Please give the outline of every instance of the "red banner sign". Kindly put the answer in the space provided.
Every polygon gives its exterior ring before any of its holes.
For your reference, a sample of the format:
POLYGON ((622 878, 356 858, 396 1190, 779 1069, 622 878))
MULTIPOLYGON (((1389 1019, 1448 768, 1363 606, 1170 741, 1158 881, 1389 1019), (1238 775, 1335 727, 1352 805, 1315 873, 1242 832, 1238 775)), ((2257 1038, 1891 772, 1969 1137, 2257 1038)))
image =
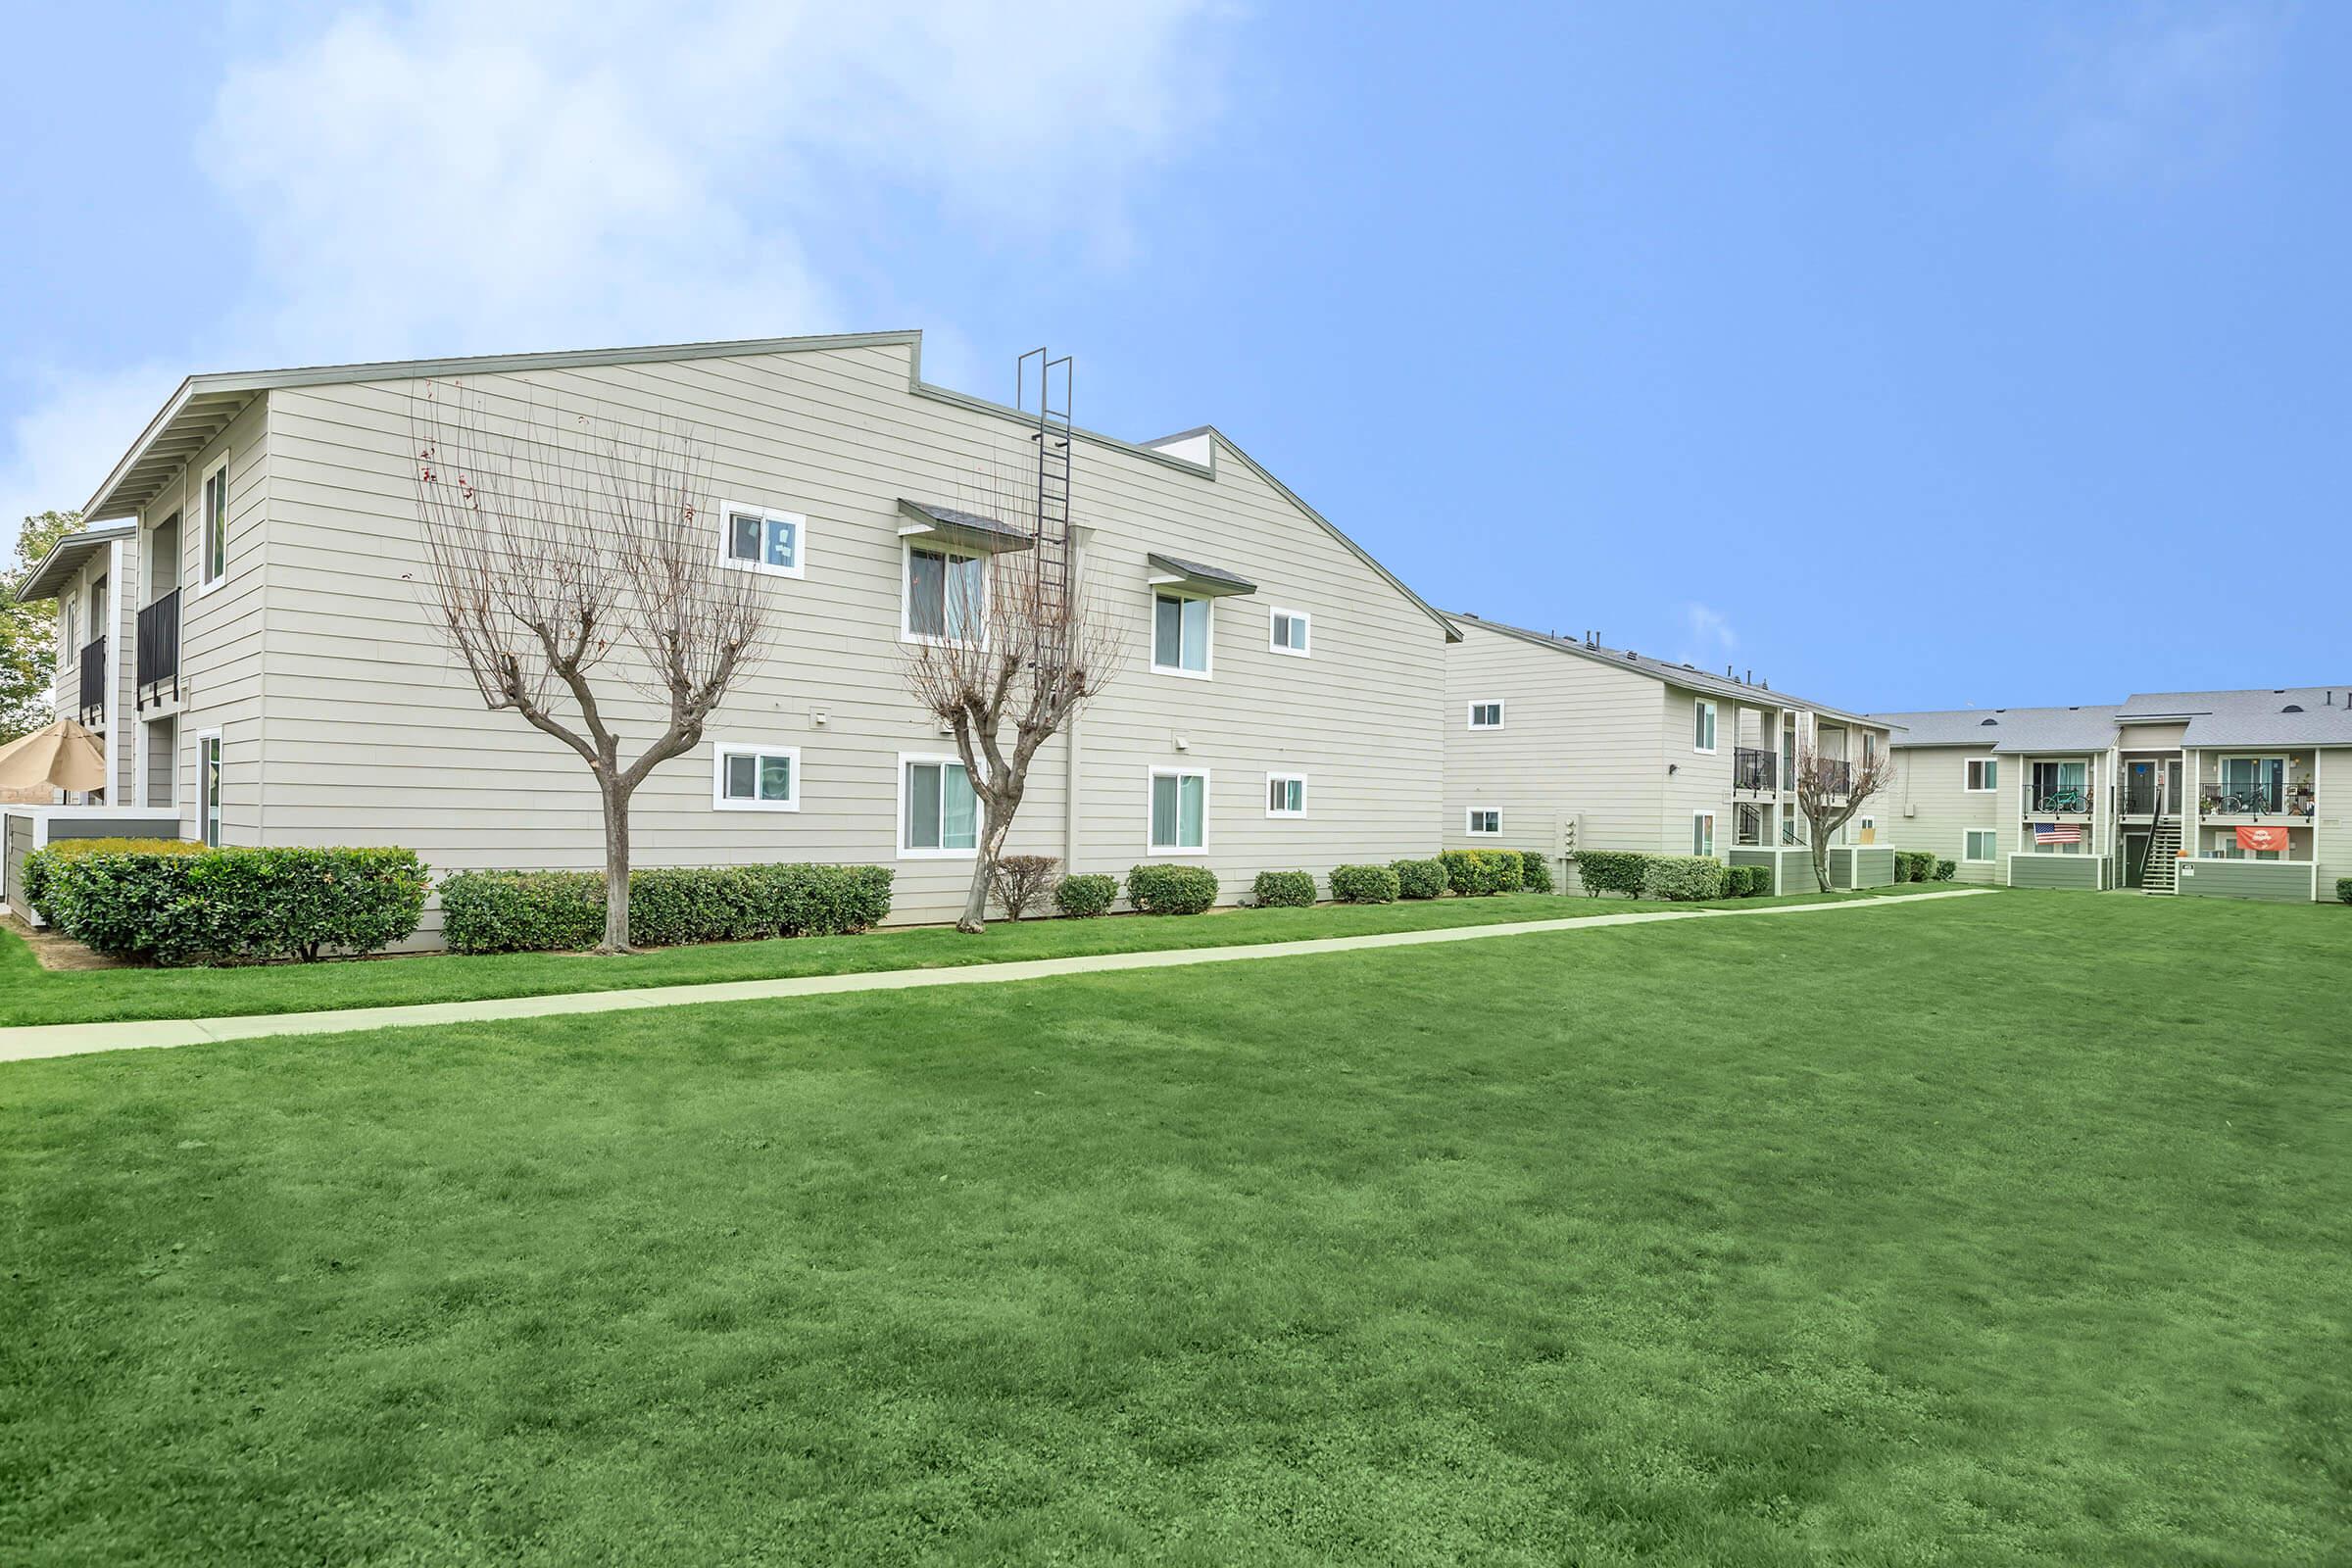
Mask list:
POLYGON ((2289 844, 2288 829, 2279 827, 2240 826, 2235 829, 2238 848, 2250 852, 2285 852, 2289 844))

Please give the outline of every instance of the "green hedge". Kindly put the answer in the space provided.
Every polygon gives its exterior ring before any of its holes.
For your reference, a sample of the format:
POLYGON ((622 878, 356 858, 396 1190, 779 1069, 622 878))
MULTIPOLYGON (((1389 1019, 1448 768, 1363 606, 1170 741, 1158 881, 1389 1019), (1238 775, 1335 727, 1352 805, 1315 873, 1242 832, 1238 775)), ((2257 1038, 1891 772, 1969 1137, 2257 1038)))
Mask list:
POLYGON ((1441 898, 1448 889, 1447 867, 1442 859, 1401 859, 1392 862, 1389 869, 1395 872, 1397 880, 1397 896, 1406 900, 1424 900, 1441 898))
POLYGON ((1937 857, 1931 852, 1898 851, 1894 852, 1895 865, 1895 880, 1899 882, 1926 882, 1935 876, 1938 861, 1937 857))
POLYGON ((1457 896, 1487 896, 1518 891, 1524 879, 1524 863, 1518 851, 1483 850, 1445 850, 1439 858, 1446 867, 1449 889, 1457 896))
POLYGON ((1752 865, 1734 865, 1726 868, 1725 891, 1727 897, 1741 898, 1769 895, 1772 891, 1773 875, 1771 867, 1752 865))
POLYGON ((1287 871, 1261 871, 1254 879, 1252 892, 1255 905, 1266 907, 1303 907, 1313 906, 1316 901, 1316 885, 1313 875, 1303 870, 1287 871))
POLYGON ((430 884, 426 869, 412 851, 388 848, 214 848, 172 841, 66 841, 26 858, 26 887, 41 914, 65 934, 103 954, 171 965, 293 956, 310 962, 329 952, 361 954, 378 951, 416 932, 430 884))
POLYGON ((1125 887, 1131 904, 1141 912, 1152 914, 1198 914, 1214 906, 1219 892, 1216 874, 1203 867, 1180 864, 1141 864, 1131 867, 1125 887))
POLYGON ((2335 883, 2335 891, 2338 901, 2352 906, 2352 877, 2337 879, 2335 883))
POLYGON ((1727 867, 1713 858, 1674 855, 1657 855, 1646 858, 1641 894, 1645 899, 1680 902, 1716 900, 1724 897, 1727 867))
POLYGON ((1064 916, 1084 918, 1104 915, 1117 896, 1118 882, 1113 875, 1094 873, 1065 876, 1055 889, 1054 900, 1056 906, 1064 916))
MULTIPOLYGON (((1333 899, 1338 902, 1355 904, 1383 904, 1396 901, 1400 895, 1401 879, 1399 871, 1395 867, 1372 864, 1351 864, 1335 867, 1329 876, 1333 899)), ((1397 862, 1398 865, 1428 865, 1436 862, 1397 862)))
POLYGON ((1588 896, 1597 897, 1603 893, 1616 893, 1638 898, 1642 894, 1645 865, 1650 857, 1638 852, 1584 850, 1577 857, 1580 879, 1588 896))
POLYGON ((1956 876, 1957 864, 1955 860, 1948 858, 1936 858, 1932 878, 1938 882, 1949 882, 1954 880, 1956 876))
POLYGON ((1548 894, 1555 891, 1555 882, 1548 858, 1543 852, 1520 851, 1523 868, 1522 891, 1548 894))
MULTIPOLYGON (((893 872, 885 867, 779 863, 734 867, 648 868, 630 874, 630 939, 633 945, 655 946, 863 932, 889 912, 893 872)), ((604 873, 585 871, 483 871, 454 873, 440 885, 445 943, 459 953, 567 951, 592 948, 604 938, 604 873)))

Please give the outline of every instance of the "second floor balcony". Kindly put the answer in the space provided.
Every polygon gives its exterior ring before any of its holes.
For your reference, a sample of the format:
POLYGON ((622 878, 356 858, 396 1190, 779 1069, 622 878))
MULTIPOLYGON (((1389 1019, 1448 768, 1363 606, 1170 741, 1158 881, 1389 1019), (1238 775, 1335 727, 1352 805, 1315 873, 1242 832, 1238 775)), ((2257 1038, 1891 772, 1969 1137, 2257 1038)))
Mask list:
POLYGON ((77 689, 77 720, 86 727, 103 723, 106 712, 109 638, 101 636, 82 646, 79 655, 77 689))
POLYGON ((2094 808, 2094 791, 2090 784, 2068 778, 2053 780, 2045 778, 2027 782, 2022 803, 2027 817, 2050 817, 2091 814, 2094 808))
POLYGON ((135 662, 136 669, 135 698, 138 708, 179 698, 180 591, 175 589, 137 611, 135 662))
POLYGON ((1773 792, 1777 786, 1777 756, 1772 751, 1739 746, 1734 752, 1734 786, 1736 790, 1765 793, 1773 792))

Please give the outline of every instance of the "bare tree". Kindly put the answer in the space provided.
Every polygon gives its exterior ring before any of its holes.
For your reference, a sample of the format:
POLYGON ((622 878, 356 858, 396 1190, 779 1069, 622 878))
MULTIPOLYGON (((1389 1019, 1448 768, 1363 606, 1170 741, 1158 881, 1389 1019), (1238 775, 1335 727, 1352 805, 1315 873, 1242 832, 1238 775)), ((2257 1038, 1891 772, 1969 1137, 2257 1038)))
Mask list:
MULTIPOLYGON (((975 863, 958 930, 973 934, 984 929, 991 879, 1025 793, 1028 771, 1041 746, 1106 687, 1123 654, 1124 639, 1117 621, 1092 600, 1073 548, 1049 538, 1026 549, 990 555, 945 573, 940 632, 908 646, 906 683, 919 704, 951 728, 981 814, 975 863)), ((1033 492, 1000 466, 976 473, 965 488, 969 510, 1010 525, 1033 515, 1033 492)))
POLYGON ((721 560, 718 521, 709 496, 707 450, 694 428, 681 424, 656 426, 542 405, 532 393, 499 398, 456 382, 424 382, 411 401, 416 491, 429 569, 429 608, 492 711, 509 710, 578 754, 597 781, 605 827, 606 929, 601 952, 628 951, 629 805, 634 791, 658 765, 698 746, 708 714, 763 652, 767 625, 756 574, 731 568, 721 560), (625 693, 598 689, 605 678, 653 706, 660 732, 626 762, 616 714, 635 705, 625 693))
POLYGON ((1799 750, 1795 761, 1794 784, 1798 808, 1808 822, 1813 865, 1821 892, 1833 890, 1828 858, 1831 837, 1851 819, 1869 800, 1888 789, 1894 781, 1894 769, 1887 749, 1882 745, 1867 745, 1861 761, 1820 757, 1809 742, 1799 750))

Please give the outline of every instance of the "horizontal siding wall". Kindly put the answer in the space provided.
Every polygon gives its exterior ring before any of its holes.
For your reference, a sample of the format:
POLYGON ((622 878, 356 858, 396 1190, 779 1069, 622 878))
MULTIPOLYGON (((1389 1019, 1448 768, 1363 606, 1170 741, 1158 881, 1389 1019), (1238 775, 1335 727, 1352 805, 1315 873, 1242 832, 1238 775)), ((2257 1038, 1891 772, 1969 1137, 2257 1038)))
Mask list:
POLYGON ((2018 820, 2015 792, 2022 762, 2012 758, 1995 758, 1990 747, 1905 748, 1898 745, 1893 752, 1894 781, 1876 813, 1881 825, 1880 842, 1894 849, 1929 853, 1955 862, 1956 881, 1997 886, 2009 852, 2017 848, 2018 820), (1998 788, 1988 792, 1966 789, 1969 760, 1996 761, 1998 788), (1965 857, 1967 831, 1989 830, 1994 834, 1993 858, 1988 862, 1970 861, 1965 857))
POLYGON ((2095 890, 2103 885, 2106 863, 2103 858, 2087 855, 2046 855, 2022 854, 2008 857, 2009 885, 2019 888, 2095 890))
MULTIPOLYGON (((2180 896, 2231 898, 2285 903, 2310 903, 2313 898, 2313 865, 2308 862, 2195 858, 2181 861, 2176 889, 2180 896)), ((2331 886, 2322 891, 2331 897, 2331 886)))
MULTIPOLYGON (((1230 900, 1260 870, 1427 854, 1438 844, 1444 632, 1437 622, 1228 451, 1216 453, 1215 477, 1082 439, 1072 479, 1092 591, 1123 623, 1127 656, 1109 690, 1082 718, 1075 869, 1122 873, 1146 858, 1150 766, 1180 765, 1209 773, 1207 843, 1200 854, 1173 858, 1216 869, 1230 900), (1208 563, 1250 579, 1259 592, 1214 602, 1212 680, 1152 673, 1147 551, 1208 563), (1269 770, 1308 776, 1308 815, 1270 820, 1263 809, 1269 770), (1276 606, 1310 613, 1309 659, 1272 653, 1267 614, 1276 606)), ((725 700, 696 751, 660 767, 638 794, 632 832, 639 865, 805 860, 892 864, 899 875, 894 920, 943 920, 959 907, 971 862, 898 855, 901 754, 953 756, 954 744, 906 694, 903 662, 899 497, 970 505, 975 474, 1034 452, 1020 422, 910 390, 908 348, 886 346, 537 373, 521 378, 557 418, 573 409, 692 423, 712 442, 716 498, 805 514, 807 577, 766 579, 774 650, 725 700), (803 802, 797 813, 713 809, 712 744, 720 740, 799 747, 803 802)), ((596 794, 576 757, 509 714, 491 714, 438 639, 418 589, 425 564, 410 466, 412 384, 386 382, 272 392, 268 829, 271 842, 398 842, 417 848, 438 871, 511 865, 595 867, 603 858, 596 794)), ((1010 848, 1017 853, 1065 853, 1069 753, 1057 738, 1036 760, 1010 848)), ((632 753, 658 726, 651 707, 631 699, 612 705, 632 753)))

